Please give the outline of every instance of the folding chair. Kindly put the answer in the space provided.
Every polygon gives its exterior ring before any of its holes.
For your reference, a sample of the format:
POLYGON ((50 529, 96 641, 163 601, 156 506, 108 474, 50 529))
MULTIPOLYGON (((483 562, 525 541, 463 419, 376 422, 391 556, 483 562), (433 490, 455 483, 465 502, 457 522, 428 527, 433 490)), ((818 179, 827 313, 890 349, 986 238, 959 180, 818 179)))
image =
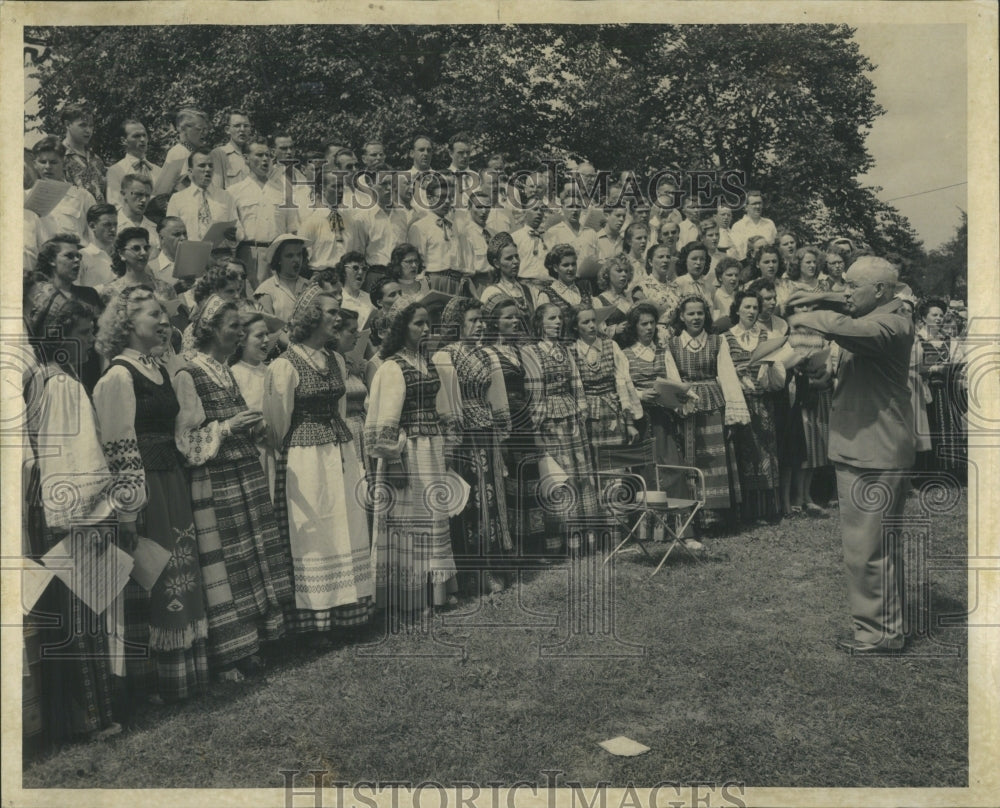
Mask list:
MULTIPOLYGON (((700 557, 684 544, 684 534, 705 503, 705 487, 703 473, 696 467, 653 464, 655 486, 651 491, 639 474, 617 475, 619 479, 623 477, 638 477, 642 486, 636 486, 636 497, 634 502, 628 502, 619 495, 617 504, 608 487, 602 488, 602 494, 607 508, 617 521, 627 527, 627 516, 638 513, 639 517, 623 539, 611 552, 605 560, 605 564, 629 542, 633 540, 648 557, 652 557, 643 545, 644 540, 639 532, 648 520, 652 525, 661 527, 669 542, 667 550, 650 577, 655 576, 662 568, 673 551, 678 547, 700 562, 700 557)), ((612 472, 599 472, 599 478, 608 478, 612 472)))

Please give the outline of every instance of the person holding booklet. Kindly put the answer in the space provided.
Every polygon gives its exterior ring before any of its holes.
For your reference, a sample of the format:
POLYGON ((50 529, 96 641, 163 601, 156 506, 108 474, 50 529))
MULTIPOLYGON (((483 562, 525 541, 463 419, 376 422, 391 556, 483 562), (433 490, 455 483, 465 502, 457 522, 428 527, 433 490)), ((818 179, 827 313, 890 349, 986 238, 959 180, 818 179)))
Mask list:
MULTIPOLYGON (((703 532, 735 525, 740 501, 740 490, 734 453, 727 435, 731 426, 750 423, 750 416, 729 350, 728 342, 719 335, 711 333, 710 307, 701 294, 683 296, 678 306, 673 324, 674 335, 668 338, 665 355, 668 380, 690 384, 690 398, 677 411, 681 426, 681 454, 686 465, 697 466, 704 473, 706 502, 699 514, 698 525, 703 532)), ((701 549, 701 543, 691 537, 684 542, 691 549, 701 549)))
MULTIPOLYGON (((541 485, 554 505, 558 505, 558 492, 550 490, 554 479, 546 475, 546 469, 568 475, 569 482, 576 492, 574 517, 596 518, 599 512, 594 474, 595 468, 586 426, 588 410, 583 384, 571 346, 566 341, 561 310, 555 304, 545 303, 534 312, 531 331, 536 335, 534 343, 525 347, 522 353, 525 369, 525 390, 529 403, 536 447, 543 456, 540 466, 541 485)), ((575 533, 564 536, 567 513, 556 514, 552 508, 548 508, 545 547, 547 554, 554 555, 565 545, 572 554, 585 551, 596 543, 596 531, 590 527, 575 533)))
POLYGON ((139 536, 146 537, 171 554, 165 568, 149 592, 131 580, 124 591, 124 640, 134 649, 125 657, 128 695, 133 704, 155 692, 165 702, 179 701, 202 692, 208 683, 207 627, 203 578, 198 558, 190 489, 174 443, 175 421, 181 409, 167 372, 158 359, 170 328, 166 314, 149 287, 128 287, 110 299, 100 319, 96 346, 111 364, 95 389, 94 397, 103 448, 115 480, 118 531, 122 548, 132 550, 139 536), (137 653, 135 648, 148 649, 148 653, 137 653))
MULTIPOLYGON (((28 380, 25 395, 32 405, 26 429, 36 459, 28 473, 27 530, 31 553, 37 561, 68 536, 78 535, 90 554, 103 551, 114 532, 114 479, 102 450, 94 408, 78 373, 78 361, 83 363, 93 347, 95 314, 91 308, 49 286, 31 319, 37 362, 28 380)), ((73 740, 107 738, 122 731, 113 714, 114 685, 111 666, 109 638, 105 615, 95 614, 65 582, 54 577, 36 602, 31 619, 42 647, 51 650, 40 658, 40 703, 44 746, 50 748, 73 740)))

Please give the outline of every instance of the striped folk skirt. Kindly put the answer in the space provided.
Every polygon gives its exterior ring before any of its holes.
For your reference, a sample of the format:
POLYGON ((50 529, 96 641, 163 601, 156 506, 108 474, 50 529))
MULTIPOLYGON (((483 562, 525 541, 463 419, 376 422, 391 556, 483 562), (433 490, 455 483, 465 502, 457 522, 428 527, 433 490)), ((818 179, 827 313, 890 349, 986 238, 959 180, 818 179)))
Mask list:
POLYGON ((441 509, 437 489, 446 474, 443 436, 416 436, 408 439, 403 455, 406 468, 406 481, 386 478, 386 460, 378 459, 373 494, 375 512, 376 598, 380 608, 386 608, 390 616, 404 615, 431 606, 429 585, 448 583, 456 574, 447 510, 441 509))
POLYGON ((556 487, 543 478, 539 482, 539 497, 547 521, 545 547, 547 552, 556 552, 565 544, 569 550, 579 550, 582 545, 580 531, 566 531, 566 522, 570 518, 596 521, 599 515, 594 463, 583 421, 575 415, 564 418, 552 418, 544 420, 538 432, 544 443, 544 450, 569 477, 566 485, 556 487))
POLYGON ((453 466, 471 488, 468 501, 462 513, 451 519, 452 547, 457 566, 475 570, 502 566, 502 560, 512 554, 514 547, 506 498, 503 487, 506 471, 495 431, 470 431, 465 432, 462 443, 453 456, 453 466))
POLYGON ((290 548, 294 580, 294 604, 287 606, 285 617, 289 630, 298 633, 361 625, 369 621, 373 612, 375 588, 366 512, 366 493, 360 465, 352 443, 337 444, 331 443, 315 446, 293 446, 278 457, 275 492, 278 525, 290 548))
POLYGON ((802 404, 802 423, 805 439, 805 459, 802 465, 806 468, 821 468, 831 464, 828 458, 830 413, 832 406, 832 388, 814 390, 802 404))
MULTIPOLYGON (((538 555, 546 551, 546 535, 545 514, 538 496, 539 471, 538 466, 539 453, 530 434, 516 432, 509 437, 502 451, 507 473, 503 482, 507 509, 515 556, 521 557, 538 555)), ((559 550, 557 545, 552 551, 559 550)))
POLYGON ((710 412, 697 412, 681 420, 681 436, 683 464, 700 468, 704 476, 706 503, 700 515, 702 525, 731 522, 735 516, 735 511, 741 500, 741 492, 736 463, 731 446, 725 439, 723 409, 710 412))
POLYGON ((192 470, 192 500, 200 563, 204 580, 207 608, 209 661, 213 668, 225 668, 258 652, 260 640, 276 640, 285 633, 281 609, 294 601, 291 560, 287 544, 281 541, 274 515, 267 481, 256 457, 226 463, 213 463, 192 470))
POLYGON ((776 435, 771 398, 765 394, 753 395, 747 394, 745 398, 750 415, 750 424, 738 428, 735 440, 742 501, 742 511, 744 519, 773 518, 778 514, 778 503, 779 477, 776 435))

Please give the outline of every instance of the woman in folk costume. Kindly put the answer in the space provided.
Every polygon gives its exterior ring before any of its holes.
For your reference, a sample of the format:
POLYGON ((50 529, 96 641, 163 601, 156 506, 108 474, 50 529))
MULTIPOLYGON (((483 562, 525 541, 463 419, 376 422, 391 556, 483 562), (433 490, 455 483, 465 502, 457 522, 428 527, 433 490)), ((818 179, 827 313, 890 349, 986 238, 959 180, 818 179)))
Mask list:
MULTIPOLYGON (((581 378, 587 406, 586 423, 588 439, 592 458, 597 469, 619 467, 625 447, 632 447, 639 435, 636 423, 644 417, 642 405, 630 378, 628 361, 618 344, 610 339, 599 335, 595 312, 589 305, 572 308, 567 323, 567 337, 573 341, 574 358, 581 378)), ((651 444, 645 443, 629 452, 634 457, 635 465, 652 461, 651 444)))
POLYGON ((942 327, 949 307, 943 300, 931 298, 920 304, 916 312, 923 325, 917 330, 915 342, 917 352, 919 373, 930 392, 931 399, 927 407, 933 450, 933 468, 957 473, 963 481, 966 475, 967 441, 965 430, 965 412, 963 382, 964 362, 959 340, 949 336, 942 327))
POLYGON ((661 315, 657 306, 651 302, 643 301, 634 305, 629 314, 627 322, 628 327, 623 334, 623 342, 627 345, 623 352, 628 365, 631 382, 640 400, 646 417, 642 423, 644 439, 652 438, 653 444, 653 454, 658 464, 679 465, 680 459, 677 443, 677 431, 673 415, 661 404, 655 386, 655 380, 667 378, 667 366, 664 356, 664 349, 657 344, 657 327, 661 315))
POLYGON ((776 431, 772 399, 767 393, 783 388, 786 376, 785 365, 780 361, 761 363, 752 361, 752 354, 759 344, 767 340, 769 334, 756 323, 761 306, 760 296, 752 292, 741 290, 735 295, 730 312, 730 320, 735 323, 725 335, 731 358, 741 384, 744 398, 750 417, 748 428, 737 430, 736 445, 744 519, 749 522, 775 519, 779 513, 779 478, 776 431))
MULTIPOLYGON (((282 322, 261 312, 241 313, 244 336, 232 358, 230 369, 249 410, 262 413, 267 371, 267 360, 271 346, 272 333, 280 329, 282 322)), ((273 503, 275 474, 275 458, 266 441, 266 426, 262 416, 261 427, 256 430, 255 440, 261 465, 268 483, 269 493, 273 503)))
MULTIPOLYGON (((802 426, 802 448, 803 460, 798 470, 797 476, 798 512, 805 511, 809 516, 822 517, 827 515, 825 510, 813 501, 811 491, 815 471, 828 465, 829 425, 836 368, 839 357, 839 347, 814 329, 799 325, 790 328, 787 344, 805 357, 794 368, 796 408, 800 410, 802 426), (822 362, 814 358, 818 353, 822 362)), ((812 304, 793 307, 787 315, 813 310, 812 304)))
MULTIPOLYGON (((37 300, 39 305, 31 324, 37 358, 25 390, 29 404, 26 430, 37 459, 28 473, 27 532, 30 553, 38 560, 69 535, 76 534, 97 553, 114 534, 113 479, 102 451, 94 410, 79 373, 93 347, 95 314, 90 307, 51 288, 37 300)), ((40 596, 26 625, 32 625, 40 648, 49 652, 40 654, 37 698, 41 716, 41 744, 48 748, 74 740, 111 737, 122 729, 112 718, 113 672, 109 655, 109 639, 105 615, 96 614, 61 580, 55 577, 40 596)))
POLYGON ((541 555, 545 546, 545 514, 537 494, 539 474, 538 459, 530 402, 525 383, 525 360, 523 352, 531 337, 525 330, 517 303, 505 295, 496 295, 484 303, 482 312, 485 325, 483 343, 499 363, 511 419, 510 434, 502 443, 502 453, 506 470, 504 486, 507 513, 517 555, 541 555))
POLYGON ((442 390, 458 397, 448 408, 459 415, 459 433, 461 441, 452 453, 454 468, 471 487, 465 510, 451 521, 452 547, 459 569, 466 567, 477 571, 489 566, 483 589, 494 593, 502 591, 506 584, 503 559, 514 550, 503 487, 506 472, 500 447, 510 434, 510 414, 501 366, 495 354, 478 343, 483 334, 482 303, 466 298, 454 298, 444 309, 441 322, 447 344, 431 357, 442 381, 442 390))
POLYGON ((163 701, 176 701, 202 691, 208 682, 207 627, 203 578, 199 563, 189 484, 174 442, 175 422, 181 409, 167 372, 158 360, 170 328, 166 313, 148 287, 131 287, 112 297, 100 319, 96 346, 111 364, 96 386, 94 395, 104 452, 114 476, 118 503, 118 530, 124 547, 134 546, 137 536, 145 536, 171 554, 165 568, 149 593, 133 580, 124 591, 125 657, 129 694, 136 699, 155 687, 163 701))
POLYGON ((335 339, 332 344, 333 349, 344 359, 346 369, 345 384, 346 413, 345 418, 354 440, 355 452, 362 465, 363 473, 367 474, 370 470, 370 460, 364 447, 363 434, 368 389, 363 377, 367 364, 364 358, 354 362, 349 355, 356 347, 359 335, 357 312, 341 308, 335 339))
POLYGON ((176 445, 191 468, 191 497, 207 603, 209 662, 222 679, 236 680, 259 671, 260 642, 279 639, 284 633, 282 610, 295 600, 288 544, 282 541, 274 517, 270 493, 255 441, 263 432, 261 411, 249 409, 227 362, 245 335, 236 303, 213 294, 202 304, 192 332, 195 349, 173 379, 181 409, 175 428, 176 445))
POLYGON ((373 490, 379 604, 387 607, 390 621, 406 621, 432 606, 457 605, 456 568, 452 551, 448 515, 435 491, 445 477, 445 434, 455 434, 456 415, 448 410, 449 397, 441 393, 441 381, 435 367, 426 356, 426 343, 431 329, 427 309, 418 303, 399 299, 391 311, 391 324, 380 352, 383 361, 374 375, 364 433, 365 444, 372 458, 377 461, 373 490))
POLYGON ((573 306, 591 305, 590 282, 577 278, 578 256, 575 249, 570 244, 557 244, 546 254, 545 261, 546 268, 554 279, 547 294, 551 302, 559 306, 565 317, 573 306))
MULTIPOLYGON (((729 351, 728 342, 719 335, 710 333, 711 319, 708 303, 700 293, 681 298, 673 325, 674 335, 669 338, 664 356, 668 380, 691 384, 689 399, 678 411, 681 427, 681 451, 685 464, 698 467, 704 473, 706 502, 699 516, 699 527, 703 530, 735 525, 740 496, 740 491, 735 459, 725 435, 730 426, 749 423, 750 417, 729 351)), ((700 542, 688 538, 685 543, 694 550, 701 547, 700 542)))
POLYGON ((488 262, 494 271, 494 283, 483 289, 480 298, 484 304, 496 295, 503 295, 512 299, 517 304, 522 320, 525 333, 538 307, 550 301, 547 293, 517 279, 520 268, 520 258, 517 246, 509 232, 501 232, 494 235, 488 244, 486 257, 488 262))
MULTIPOLYGON (((550 458, 569 478, 570 490, 576 493, 559 506, 558 502, 550 502, 549 514, 551 523, 546 532, 546 551, 551 554, 558 552, 563 544, 566 518, 571 512, 585 519, 597 517, 599 512, 594 474, 595 468, 586 430, 587 400, 572 349, 564 340, 564 326, 560 309, 554 304, 544 304, 535 312, 533 323, 534 342, 522 351, 525 369, 525 389, 529 402, 537 449, 542 455, 540 489, 554 495, 562 492, 551 491, 551 480, 546 478, 544 467, 550 458)), ((579 531, 570 531, 566 544, 572 553, 586 548, 579 531)), ((585 527, 586 543, 592 546, 596 541, 596 529, 585 527)))
POLYGON ((326 348, 336 337, 339 320, 338 301, 321 286, 313 283, 302 292, 289 320, 290 348, 268 367, 263 407, 268 440, 276 455, 275 512, 279 531, 290 549, 294 574, 295 606, 286 615, 291 632, 317 632, 312 641, 322 643, 330 629, 355 627, 367 623, 373 613, 375 586, 365 508, 366 495, 351 433, 345 421, 346 371, 341 357, 326 348))

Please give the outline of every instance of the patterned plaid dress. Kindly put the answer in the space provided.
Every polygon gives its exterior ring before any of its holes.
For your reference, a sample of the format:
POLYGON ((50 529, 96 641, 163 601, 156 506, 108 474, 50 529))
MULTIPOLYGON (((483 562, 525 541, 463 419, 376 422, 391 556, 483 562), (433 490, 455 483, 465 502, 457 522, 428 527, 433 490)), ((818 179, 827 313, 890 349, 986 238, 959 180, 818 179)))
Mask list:
POLYGON ((525 372, 520 347, 511 345, 491 349, 500 364, 511 417, 511 432, 503 443, 502 451, 506 468, 504 483, 505 498, 516 555, 520 556, 540 554, 545 548, 545 515, 537 494, 539 476, 538 463, 539 451, 535 445, 529 400, 525 388, 525 372))
MULTIPOLYGON (((555 553, 562 546, 566 520, 571 516, 595 519, 599 514, 594 472, 595 468, 587 436, 586 425, 587 403, 579 373, 571 349, 563 345, 543 341, 528 349, 535 358, 537 372, 529 373, 525 384, 532 403, 533 423, 536 434, 543 442, 544 450, 568 476, 569 496, 562 496, 562 491, 548 491, 552 496, 546 497, 546 479, 539 482, 547 520, 546 551, 555 553)), ((580 549, 582 542, 578 532, 571 531, 566 543, 570 550, 580 549)))
POLYGON ((375 536, 378 604, 387 608, 391 621, 430 606, 429 584, 447 584, 456 574, 447 512, 439 501, 440 483, 446 475, 443 433, 437 403, 440 381, 436 369, 429 362, 425 373, 397 354, 385 359, 374 377, 365 427, 365 443, 373 458, 378 458, 374 486, 376 503, 375 536))
POLYGON ((220 423, 248 409, 230 369, 202 354, 196 354, 182 372, 189 373, 203 410, 204 424, 189 430, 179 445, 192 468, 191 475, 192 505, 207 601, 209 661, 213 667, 225 668, 258 652, 260 640, 275 640, 285 633, 281 610, 294 602, 291 560, 287 543, 281 540, 257 448, 247 432, 240 431, 221 437, 220 423))
MULTIPOLYGON (((779 512, 778 499, 779 480, 777 442, 772 400, 756 380, 759 365, 750 365, 751 351, 744 348, 731 331, 725 334, 734 366, 741 381, 749 381, 754 389, 744 384, 744 396, 750 415, 750 425, 738 428, 736 436, 737 460, 743 504, 743 515, 745 519, 772 518, 779 512)), ((767 338, 767 332, 761 330, 758 335, 758 343, 767 338)))
POLYGON ((683 345, 680 336, 671 336, 666 345, 674 360, 682 381, 690 383, 698 398, 694 413, 681 420, 682 452, 685 464, 697 466, 703 473, 705 480, 706 504, 702 512, 702 524, 708 524, 731 520, 740 501, 740 488, 734 456, 724 434, 724 417, 725 399, 718 378, 718 358, 721 336, 707 333, 698 350, 691 350, 683 345))

